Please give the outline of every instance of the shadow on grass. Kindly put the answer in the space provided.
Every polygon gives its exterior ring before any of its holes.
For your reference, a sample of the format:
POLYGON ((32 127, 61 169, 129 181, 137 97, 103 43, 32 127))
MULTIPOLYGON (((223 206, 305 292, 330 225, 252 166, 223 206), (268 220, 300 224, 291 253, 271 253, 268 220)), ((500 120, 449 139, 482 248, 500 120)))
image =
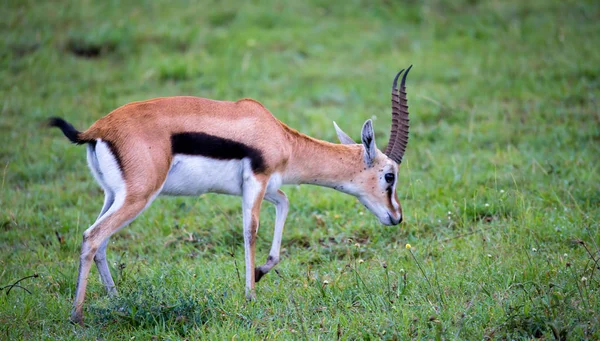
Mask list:
POLYGON ((106 26, 93 31, 73 31, 69 33, 68 39, 65 45, 65 50, 80 58, 92 59, 104 57, 130 45, 132 40, 131 33, 131 29, 128 27, 115 28, 106 26))
POLYGON ((130 327, 148 329, 161 329, 174 331, 181 335, 185 335, 189 330, 205 324, 220 310, 216 308, 216 304, 221 304, 226 294, 220 295, 205 293, 198 295, 187 293, 178 294, 170 288, 148 283, 144 283, 131 287, 125 288, 115 297, 91 305, 89 309, 89 315, 92 319, 92 323, 98 325, 118 325, 118 327, 130 327))

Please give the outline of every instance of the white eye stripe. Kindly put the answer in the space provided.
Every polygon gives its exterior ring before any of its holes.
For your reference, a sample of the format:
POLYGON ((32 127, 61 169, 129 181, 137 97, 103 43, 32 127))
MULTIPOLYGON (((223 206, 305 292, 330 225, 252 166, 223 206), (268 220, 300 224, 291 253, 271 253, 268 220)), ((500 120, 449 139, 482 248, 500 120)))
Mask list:
POLYGON ((399 208, 399 204, 397 200, 397 196, 395 194, 394 196, 395 190, 395 186, 393 186, 390 188, 392 192, 391 195, 391 199, 392 205, 397 211, 399 208))

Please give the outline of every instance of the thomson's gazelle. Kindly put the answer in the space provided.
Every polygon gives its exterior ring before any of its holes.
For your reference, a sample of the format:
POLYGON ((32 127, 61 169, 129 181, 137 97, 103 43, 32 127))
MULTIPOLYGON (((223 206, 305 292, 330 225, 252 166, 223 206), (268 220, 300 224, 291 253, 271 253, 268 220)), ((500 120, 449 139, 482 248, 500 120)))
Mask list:
POLYGON ((95 223, 84 232, 76 294, 71 320, 83 324, 83 305, 89 271, 94 259, 103 283, 110 294, 117 292, 106 260, 106 249, 110 236, 132 221, 159 195, 196 195, 212 192, 241 196, 245 258, 246 296, 253 299, 255 283, 279 262, 281 239, 289 205, 286 195, 279 189, 282 184, 311 184, 329 187, 356 197, 385 225, 394 225, 402 222, 402 213, 396 192, 396 175, 408 141, 408 110, 404 83, 410 68, 404 74, 399 90, 396 83, 404 70, 397 74, 392 87, 392 123, 390 140, 384 154, 376 148, 371 119, 367 120, 362 129, 362 142, 357 144, 334 123, 341 144, 333 144, 304 135, 280 122, 259 102, 249 99, 234 102, 218 101, 194 97, 171 97, 131 103, 118 108, 92 125, 87 131, 80 132, 61 118, 52 118, 49 125, 58 127, 72 143, 86 144, 88 164, 94 176, 105 192, 104 205, 95 223), (276 219, 272 246, 265 264, 255 268, 255 244, 261 204, 264 199, 276 205, 276 219))

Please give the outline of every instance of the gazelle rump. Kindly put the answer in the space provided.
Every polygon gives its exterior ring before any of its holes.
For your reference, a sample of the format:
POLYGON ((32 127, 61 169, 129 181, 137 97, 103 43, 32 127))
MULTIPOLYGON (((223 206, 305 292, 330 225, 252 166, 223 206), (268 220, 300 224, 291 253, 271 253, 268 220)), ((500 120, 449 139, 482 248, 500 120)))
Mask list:
POLYGON ((96 221, 84 232, 75 300, 71 320, 83 325, 83 303, 92 260, 96 263, 102 282, 110 294, 117 293, 106 259, 106 249, 110 237, 133 220, 160 195, 198 195, 209 192, 241 196, 247 298, 255 298, 254 284, 279 262, 281 238, 289 207, 288 198, 279 188, 285 184, 310 184, 329 187, 356 197, 385 225, 396 225, 402 221, 402 212, 396 193, 396 176, 408 139, 408 114, 406 102, 405 82, 409 67, 404 76, 399 90, 395 88, 402 71, 396 76, 392 90, 392 134, 385 154, 377 149, 371 120, 366 121, 362 128, 361 143, 356 143, 334 123, 341 144, 330 143, 307 136, 287 126, 278 120, 259 102, 249 99, 234 102, 218 101, 194 97, 171 97, 131 103, 120 107, 96 122, 86 131, 80 132, 61 118, 50 118, 49 125, 58 127, 72 143, 86 144, 88 165, 105 194, 104 204, 96 221), (275 205, 276 213, 273 242, 266 263, 255 268, 255 245, 261 206, 263 199, 275 205))

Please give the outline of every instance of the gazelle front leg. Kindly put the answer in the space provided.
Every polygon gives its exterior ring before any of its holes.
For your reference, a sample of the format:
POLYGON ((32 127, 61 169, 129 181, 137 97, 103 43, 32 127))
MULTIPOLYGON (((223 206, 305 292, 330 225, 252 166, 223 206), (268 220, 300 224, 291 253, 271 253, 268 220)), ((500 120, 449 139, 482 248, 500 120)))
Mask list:
POLYGON ((274 231, 274 235, 271 249, 268 257, 266 263, 255 270, 255 281, 257 282, 276 265, 279 263, 280 251, 283 230, 287 216, 289 207, 289 202, 284 192, 277 190, 276 192, 266 193, 265 198, 268 201, 272 203, 276 206, 276 219, 274 231))
POLYGON ((246 298, 250 300, 255 299, 255 250, 256 238, 259 225, 259 220, 261 204, 264 196, 268 180, 265 176, 259 176, 254 174, 251 168, 250 162, 245 164, 243 171, 242 197, 243 227, 245 262, 246 288, 246 298))

